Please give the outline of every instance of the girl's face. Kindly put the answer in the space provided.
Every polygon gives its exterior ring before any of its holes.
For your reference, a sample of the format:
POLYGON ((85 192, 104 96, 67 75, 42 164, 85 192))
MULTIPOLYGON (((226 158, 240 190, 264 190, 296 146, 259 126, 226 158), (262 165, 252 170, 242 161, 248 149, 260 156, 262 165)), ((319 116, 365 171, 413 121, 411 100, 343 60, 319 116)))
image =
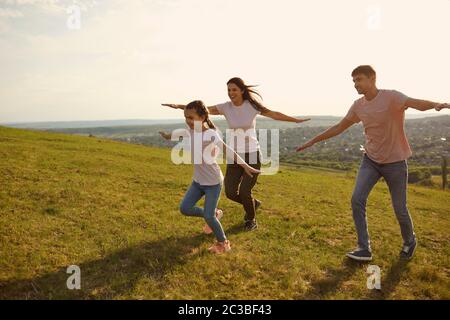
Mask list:
POLYGON ((196 109, 185 109, 184 112, 185 119, 186 123, 190 129, 194 129, 194 123, 197 121, 201 123, 203 129, 203 124, 205 120, 205 116, 199 116, 195 110, 196 109))
POLYGON ((243 97, 243 92, 236 84, 232 83, 231 83, 227 85, 228 89, 228 95, 231 100, 235 105, 240 104, 242 103, 243 97))

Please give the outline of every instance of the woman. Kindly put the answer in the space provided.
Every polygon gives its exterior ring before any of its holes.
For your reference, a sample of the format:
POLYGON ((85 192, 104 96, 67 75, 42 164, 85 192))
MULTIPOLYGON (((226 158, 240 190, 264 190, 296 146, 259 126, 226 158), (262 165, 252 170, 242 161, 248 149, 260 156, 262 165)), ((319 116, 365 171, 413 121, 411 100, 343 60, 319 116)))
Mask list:
MULTIPOLYGON (((231 79, 227 82, 229 101, 225 103, 209 107, 208 110, 211 115, 224 115, 230 129, 234 129, 233 140, 237 139, 237 143, 227 141, 242 158, 252 167, 258 170, 261 168, 260 146, 258 142, 255 128, 256 124, 256 116, 259 114, 276 120, 300 123, 311 119, 299 119, 291 117, 279 112, 271 110, 262 105, 255 97, 255 95, 262 96, 251 88, 255 87, 251 85, 246 85, 242 79, 236 77, 231 79)), ((245 229, 249 231, 253 230, 257 228, 256 215, 256 211, 260 206, 262 202, 252 197, 252 189, 256 183, 258 175, 256 173, 251 177, 247 175, 239 164, 233 162, 227 164, 226 173, 224 183, 227 198, 238 203, 242 204, 245 211, 245 229)), ((176 109, 184 109, 186 105, 170 104, 162 104, 176 109)))

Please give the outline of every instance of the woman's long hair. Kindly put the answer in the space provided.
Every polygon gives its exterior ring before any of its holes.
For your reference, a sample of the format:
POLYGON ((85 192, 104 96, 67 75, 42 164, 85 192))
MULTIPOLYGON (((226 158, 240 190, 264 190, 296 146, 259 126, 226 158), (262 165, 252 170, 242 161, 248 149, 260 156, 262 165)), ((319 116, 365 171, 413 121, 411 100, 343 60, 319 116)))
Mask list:
POLYGON ((258 111, 262 113, 268 110, 268 109, 261 104, 255 97, 254 95, 255 95, 259 96, 262 100, 262 96, 256 91, 252 89, 256 85, 246 85, 244 81, 240 78, 239 77, 235 77, 230 79, 227 83, 227 85, 231 84, 232 83, 239 87, 240 89, 243 93, 243 98, 244 100, 248 100, 251 105, 258 111))
POLYGON ((216 126, 214 124, 209 118, 209 114, 208 110, 202 100, 195 100, 186 105, 185 109, 194 109, 198 116, 205 116, 205 120, 203 121, 207 123, 207 124, 210 129, 216 130, 216 126))

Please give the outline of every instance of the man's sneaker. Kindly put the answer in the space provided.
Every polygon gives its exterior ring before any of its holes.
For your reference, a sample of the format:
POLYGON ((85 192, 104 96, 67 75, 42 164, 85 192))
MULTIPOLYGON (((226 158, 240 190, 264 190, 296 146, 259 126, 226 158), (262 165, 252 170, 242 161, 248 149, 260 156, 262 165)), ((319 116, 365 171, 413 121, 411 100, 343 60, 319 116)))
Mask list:
POLYGON ((349 258, 359 261, 371 261, 372 259, 372 254, 370 250, 357 248, 356 250, 349 252, 345 255, 349 258))
POLYGON ((418 241, 414 240, 413 244, 409 246, 403 246, 403 247, 400 253, 400 259, 405 260, 410 260, 413 256, 415 252, 417 246, 417 242, 418 241))
POLYGON ((256 220, 247 220, 249 221, 245 221, 245 230, 247 231, 251 231, 257 229, 258 227, 256 220))
MULTIPOLYGON (((203 228, 203 232, 206 234, 210 234, 214 231, 208 226, 210 225, 206 224, 205 225, 203 228)), ((216 209, 216 217, 219 221, 223 216, 223 211, 220 209, 216 209)))
POLYGON ((260 201, 256 199, 254 199, 255 203, 255 211, 258 210, 258 209, 261 205, 261 201, 260 201))
POLYGON ((223 241, 225 242, 218 242, 218 241, 212 246, 208 249, 211 253, 220 254, 230 251, 231 249, 230 241, 228 240, 223 241))

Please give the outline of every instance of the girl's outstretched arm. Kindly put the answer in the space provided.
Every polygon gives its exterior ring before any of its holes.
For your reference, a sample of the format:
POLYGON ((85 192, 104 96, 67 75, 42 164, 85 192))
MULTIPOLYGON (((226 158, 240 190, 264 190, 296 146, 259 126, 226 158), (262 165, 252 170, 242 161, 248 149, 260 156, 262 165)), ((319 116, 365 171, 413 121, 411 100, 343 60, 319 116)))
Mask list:
POLYGON ((255 174, 261 173, 261 171, 252 167, 246 163, 244 159, 241 157, 231 148, 217 135, 216 134, 217 144, 221 145, 223 153, 226 155, 229 154, 233 154, 233 161, 242 167, 248 176, 252 177, 254 173, 255 174))
POLYGON ((169 140, 171 139, 171 134, 163 131, 159 131, 159 133, 164 139, 169 140))
POLYGON ((159 131, 159 133, 163 138, 167 140, 171 140, 172 139, 172 135, 174 135, 174 139, 179 139, 180 137, 185 138, 189 137, 190 135, 190 133, 186 130, 188 129, 177 129, 169 133, 163 131, 159 131))
POLYGON ((304 119, 300 119, 289 116, 284 114, 280 112, 274 111, 269 109, 265 109, 261 114, 262 115, 270 118, 275 120, 299 123, 311 120, 309 119, 311 118, 304 119))

